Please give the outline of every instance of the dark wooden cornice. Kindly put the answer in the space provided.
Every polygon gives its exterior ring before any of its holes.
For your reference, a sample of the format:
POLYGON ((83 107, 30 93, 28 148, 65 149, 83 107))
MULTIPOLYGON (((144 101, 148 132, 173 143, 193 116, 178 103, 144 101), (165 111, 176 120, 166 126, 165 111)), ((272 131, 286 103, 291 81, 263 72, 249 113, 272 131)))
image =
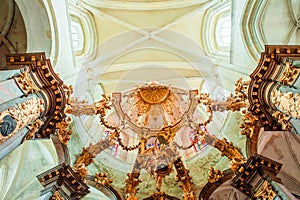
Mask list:
POLYGON ((40 129, 38 134, 42 137, 49 138, 51 134, 53 134, 55 130, 55 123, 60 121, 66 117, 64 110, 67 103, 67 97, 64 90, 63 83, 58 74, 54 70, 49 59, 47 59, 44 52, 38 52, 36 53, 10 54, 6 55, 7 66, 4 68, 5 70, 16 69, 20 69, 26 67, 30 68, 30 72, 31 77, 34 82, 41 90, 39 94, 43 99, 45 103, 45 111, 42 116, 45 120, 44 124, 40 129))
POLYGON ((261 53, 261 57, 257 67, 250 76, 251 79, 248 90, 248 97, 250 105, 249 110, 253 114, 259 117, 259 121, 266 130, 280 130, 281 128, 277 121, 271 116, 276 110, 270 99, 271 93, 274 89, 280 86, 278 80, 285 68, 283 64, 287 59, 300 60, 300 45, 265 45, 265 52, 261 53))

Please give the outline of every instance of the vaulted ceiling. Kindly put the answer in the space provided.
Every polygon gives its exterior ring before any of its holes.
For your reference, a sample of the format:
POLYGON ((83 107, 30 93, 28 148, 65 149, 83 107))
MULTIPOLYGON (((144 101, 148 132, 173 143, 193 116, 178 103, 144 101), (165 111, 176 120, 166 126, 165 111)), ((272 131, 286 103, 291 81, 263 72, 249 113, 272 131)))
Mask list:
MULTIPOLYGON (((75 85, 74 96, 92 102, 98 101, 103 93, 109 95, 115 91, 123 91, 153 81, 185 89, 196 89, 200 92, 209 92, 214 99, 221 99, 234 90, 234 82, 241 77, 247 77, 255 67, 264 44, 290 44, 299 42, 299 2, 295 0, 258 1, 202 0, 154 0, 150 1, 144 0, 70 0, 65 3, 59 3, 47 1, 31 0, 26 1, 16 0, 26 28, 27 52, 45 51, 55 68, 65 82, 75 85), (38 30, 35 23, 40 24, 38 30), (228 37, 229 43, 225 42, 228 37)), ((7 164, 1 169, 0 177, 4 178, 6 182, 0 185, 0 198, 13 199, 36 198, 40 189, 35 178, 36 170, 29 179, 22 178, 30 169, 19 167, 23 165, 32 165, 41 166, 40 173, 59 162, 54 154, 55 148, 50 141, 27 141, 10 156, 0 161, 15 167, 16 172, 9 169, 7 164), (17 183, 25 185, 24 191, 19 191, 13 186, 17 183), (36 188, 37 192, 30 197, 29 187, 36 188), (33 159, 31 152, 44 152, 33 159), (18 163, 14 160, 15 156, 22 157, 18 163)), ((74 133, 68 147, 72 163, 83 147, 99 140, 102 135, 103 127, 100 127, 98 118, 93 116, 74 117, 73 129, 74 133)), ((198 193, 207 181, 208 171, 211 166, 221 170, 228 168, 227 158, 222 158, 217 150, 208 147, 206 150, 185 162, 193 178, 198 193)), ((104 152, 97 156, 96 163, 89 167, 90 173, 107 172, 114 180, 113 184, 120 192, 124 191, 124 183, 127 173, 131 171, 133 158, 126 163, 114 157, 108 152, 104 152)), ((226 137, 246 155, 245 138, 239 134, 240 113, 220 113, 215 116, 211 130, 221 138, 226 137)), ((144 181, 140 184, 139 197, 149 196, 155 189, 154 180, 145 173, 141 175, 144 181)), ((175 180, 175 173, 165 179, 163 190, 174 196, 181 194, 181 190, 175 180)), ((94 190, 87 199, 99 199, 101 195, 94 190)), ((237 198, 235 192, 230 190, 228 194, 232 200, 237 198)), ((2 41, 14 39, 4 35, 2 41)), ((26 44, 20 43, 20 52, 25 49, 21 45, 26 44)))

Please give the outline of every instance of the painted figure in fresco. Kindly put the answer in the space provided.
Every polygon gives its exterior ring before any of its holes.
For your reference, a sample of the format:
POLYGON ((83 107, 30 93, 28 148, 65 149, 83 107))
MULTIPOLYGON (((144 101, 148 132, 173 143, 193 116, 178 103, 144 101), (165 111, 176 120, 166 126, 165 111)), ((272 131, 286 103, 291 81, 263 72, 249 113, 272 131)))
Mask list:
POLYGON ((10 115, 6 115, 1 121, 0 126, 0 131, 3 137, 7 136, 13 132, 16 127, 16 120, 11 117, 10 115))

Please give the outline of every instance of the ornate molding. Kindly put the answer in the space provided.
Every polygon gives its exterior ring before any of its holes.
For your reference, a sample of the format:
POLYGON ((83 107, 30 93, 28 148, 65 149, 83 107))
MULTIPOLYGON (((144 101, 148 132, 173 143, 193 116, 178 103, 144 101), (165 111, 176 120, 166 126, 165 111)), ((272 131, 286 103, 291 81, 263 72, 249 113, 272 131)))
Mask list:
POLYGON ((250 81, 251 80, 245 81, 243 82, 242 78, 241 78, 237 80, 235 84, 235 93, 230 95, 226 100, 226 101, 221 102, 213 100, 212 103, 212 110, 215 111, 221 111, 230 110, 234 112, 234 111, 238 111, 249 106, 248 98, 247 96, 248 92, 248 88, 250 81))
POLYGON ((278 82, 284 85, 292 86, 295 81, 296 81, 299 76, 300 72, 300 68, 293 65, 291 61, 287 60, 286 60, 284 64, 284 70, 281 75, 278 79, 278 82))
POLYGON ((179 157, 174 161, 174 165, 177 172, 176 179, 177 182, 181 182, 180 188, 181 187, 184 193, 184 200, 195 200, 196 198, 196 196, 194 190, 194 186, 192 180, 192 176, 189 175, 189 170, 185 168, 185 167, 180 157, 179 157))
POLYGON ((217 182, 223 178, 224 176, 224 172, 223 172, 219 170, 215 170, 212 166, 210 169, 209 178, 208 176, 208 181, 209 183, 213 183, 217 182))
POLYGON ((15 78, 16 82, 20 84, 20 88, 24 88, 24 93, 27 94, 38 91, 45 103, 45 111, 42 116, 45 117, 44 123, 40 129, 38 133, 39 137, 45 138, 49 138, 50 135, 55 133, 56 129, 55 123, 62 121, 66 116, 64 112, 67 101, 69 101, 72 89, 72 87, 64 85, 58 74, 55 73, 50 61, 42 51, 37 53, 11 54, 6 55, 6 63, 8 67, 7 69, 20 69, 25 67, 24 73, 20 75, 20 78, 15 78))
POLYGON ((254 197, 255 192, 258 196, 258 194, 262 194, 264 193, 261 186, 266 183, 270 183, 270 180, 280 181, 280 179, 276 178, 276 176, 279 172, 282 166, 282 164, 270 159, 257 154, 253 155, 255 156, 250 156, 245 163, 242 164, 239 169, 235 174, 235 175, 232 180, 232 186, 236 188, 248 196, 253 197, 254 197))
POLYGON ((252 139, 253 135, 256 134, 258 133, 256 131, 255 133, 255 129, 258 125, 257 126, 258 120, 259 120, 257 116, 254 115, 250 112, 243 111, 243 122, 244 123, 240 124, 241 132, 241 134, 246 136, 248 139, 252 139))
POLYGON ((57 133, 58 138, 61 143, 65 145, 68 145, 68 141, 70 140, 70 135, 72 135, 72 130, 68 130, 70 129, 70 126, 73 120, 71 120, 73 119, 69 116, 65 118, 61 121, 56 123, 57 133))
POLYGON ((95 174, 95 179, 94 181, 102 185, 104 185, 110 187, 111 187, 111 183, 114 181, 112 179, 108 178, 108 174, 107 173, 103 173, 101 172, 97 174, 95 174))
POLYGON ((228 141, 224 138, 221 140, 216 137, 216 136, 208 134, 204 134, 204 138, 207 143, 215 148, 216 148, 221 152, 221 156, 226 156, 230 161, 230 165, 229 167, 233 170, 231 171, 236 172, 245 161, 245 159, 243 156, 235 146, 234 147, 232 142, 226 142, 228 141))
POLYGON ((277 90, 273 90, 272 94, 271 95, 271 100, 272 102, 279 110, 293 118, 300 119, 300 97, 298 93, 294 94, 291 92, 283 93, 277 90))
POLYGON ((60 197, 64 199, 80 199, 86 195, 90 192, 88 189, 89 188, 80 177, 72 168, 71 166, 64 164, 66 163, 62 163, 38 175, 37 177, 39 181, 45 189, 40 193, 43 193, 41 194, 50 192, 54 193, 59 200, 60 197), (59 192, 56 195, 55 192, 59 192))
POLYGON ((277 121, 281 126, 281 129, 284 130, 291 130, 292 128, 292 126, 289 121, 291 117, 290 116, 286 114, 281 112, 282 111, 277 111, 272 114, 272 115, 277 121))
POLYGON ((33 121, 40 117, 43 111, 45 110, 44 105, 44 101, 41 99, 34 97, 33 97, 29 99, 19 104, 18 104, 14 107, 9 108, 1 113, 0 114, 1 131, 0 138, 0 142, 2 142, 8 138, 11 137, 33 121), (10 116, 10 120, 5 116, 10 116))
POLYGON ((25 70, 18 75, 13 77, 19 88, 21 89, 25 96, 29 96, 27 95, 32 94, 41 91, 41 90, 34 82, 30 76, 29 71, 30 73, 30 69, 27 67, 25 67, 25 70))
MULTIPOLYGON (((282 75, 286 69, 286 64, 290 69, 293 60, 298 60, 300 56, 300 46, 294 45, 267 45, 264 52, 262 54, 258 65, 254 71, 250 76, 251 80, 249 85, 248 94, 249 101, 250 105, 248 110, 254 115, 258 117, 260 124, 267 130, 278 130, 281 128, 276 119, 271 115, 277 110, 272 102, 271 98, 271 94, 273 90, 283 84, 281 79, 282 75)), ((294 77, 293 79, 289 79, 289 86, 293 87, 296 78, 294 77)), ((295 74, 295 72, 290 72, 290 74, 295 74)))
POLYGON ((39 119, 36 120, 32 123, 27 126, 27 127, 29 130, 29 131, 26 136, 26 140, 36 139, 34 138, 36 138, 36 134, 42 125, 43 123, 43 121, 39 119))
POLYGON ((271 200, 275 198, 277 194, 276 190, 275 192, 271 184, 266 180, 265 180, 262 185, 257 192, 253 195, 256 199, 267 200, 271 200))
POLYGON ((86 148, 83 148, 83 149, 79 157, 78 156, 73 167, 73 170, 77 173, 78 173, 81 178, 83 179, 87 176, 88 172, 89 171, 85 168, 89 165, 95 161, 93 160, 96 156, 98 154, 109 147, 111 144, 109 139, 107 140, 101 140, 97 143, 86 148))

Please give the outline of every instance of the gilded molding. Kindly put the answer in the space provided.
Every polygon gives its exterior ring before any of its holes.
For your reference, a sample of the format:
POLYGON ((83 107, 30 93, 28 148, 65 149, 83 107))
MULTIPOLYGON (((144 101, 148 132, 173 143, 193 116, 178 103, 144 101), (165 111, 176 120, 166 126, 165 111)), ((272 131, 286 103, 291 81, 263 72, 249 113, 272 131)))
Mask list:
POLYGON ((32 98, 27 100, 19 104, 18 104, 14 107, 9 108, 1 113, 0 116, 0 123, 2 123, 5 116, 9 115, 10 116, 14 119, 16 123, 16 126, 7 136, 3 137, 0 133, 0 142, 1 142, 12 136, 21 130, 30 123, 40 117, 41 114, 44 110, 44 101, 41 99, 34 97, 32 98))
POLYGON ((36 139, 35 138, 35 133, 37 133, 42 125, 43 125, 43 121, 39 119, 36 120, 27 126, 27 127, 29 130, 29 131, 26 136, 26 140, 36 139))
POLYGON ((230 110, 234 112, 234 111, 238 111, 249 106, 248 98, 247 96, 250 80, 246 81, 243 82, 242 78, 241 78, 237 80, 235 84, 235 93, 230 95, 226 100, 221 102, 214 100, 212 102, 212 107, 213 111, 221 111, 230 110))
POLYGON ((140 173, 139 172, 135 172, 133 173, 128 173, 125 181, 126 193, 126 200, 138 200, 138 198, 136 196, 138 189, 137 187, 140 182, 142 182, 141 178, 140 180, 139 177, 140 173))
POLYGON ((83 179, 87 176, 88 172, 89 171, 85 168, 89 165, 95 161, 93 159, 100 153, 104 150, 108 148, 111 144, 110 140, 109 139, 107 140, 101 140, 97 143, 93 145, 92 144, 88 147, 83 149, 79 157, 78 156, 73 167, 73 170, 83 179))
POLYGON ((32 94, 41 91, 41 89, 37 86, 36 85, 31 78, 29 74, 29 70, 30 71, 28 67, 26 67, 23 73, 22 71, 18 76, 15 76, 13 77, 15 81, 26 97, 27 96, 30 94, 32 94))
POLYGON ((216 137, 216 136, 208 134, 205 134, 205 141, 210 145, 216 148, 221 152, 221 156, 226 156, 230 161, 230 165, 229 167, 233 170, 231 171, 236 172, 239 168, 240 166, 244 164, 246 160, 235 146, 233 146, 232 142, 226 142, 228 141, 224 138, 221 140, 216 137))
POLYGON ((259 189, 254 195, 255 198, 257 199, 266 200, 270 200, 274 199, 277 194, 277 192, 273 190, 273 188, 271 184, 266 180, 263 183, 263 184, 259 189))
POLYGON ((255 126, 256 126, 258 121, 258 117, 254 115, 250 112, 243 111, 242 113, 244 114, 243 117, 243 122, 244 123, 240 124, 241 132, 241 134, 246 136, 246 137, 250 139, 252 138, 254 134, 255 126))
POLYGON ((282 83, 284 85, 292 86, 294 82, 295 82, 298 77, 300 73, 300 68, 299 68, 294 65, 292 65, 292 62, 288 61, 287 60, 284 64, 285 67, 284 70, 278 80, 278 82, 282 83))
POLYGON ((55 191, 51 197, 50 200, 66 200, 62 197, 61 197, 58 191, 55 191))
POLYGON ((271 100, 272 102, 279 110, 293 118, 300 119, 300 97, 298 93, 294 94, 291 92, 283 93, 277 90, 273 90, 271 94, 271 100))
POLYGON ((65 118, 61 121, 56 123, 57 135, 60 142, 65 145, 68 145, 68 141, 70 140, 70 135, 72 135, 72 130, 68 130, 70 129, 70 126, 72 122, 73 121, 71 117, 70 118, 69 116, 65 118))
POLYGON ((210 169, 209 178, 208 176, 208 181, 209 183, 213 183, 217 182, 222 178, 224 177, 224 173, 222 171, 218 170, 215 170, 212 166, 210 169))
POLYGON ((113 180, 109 178, 108 179, 108 174, 106 173, 101 173, 103 172, 96 174, 95 175, 95 180, 94 180, 95 182, 100 184, 103 185, 110 187, 112 182, 113 182, 113 180))
POLYGON ((277 118, 277 122, 280 124, 281 124, 282 131, 283 130, 290 130, 292 129, 292 125, 289 122, 289 121, 291 117, 288 115, 282 112, 277 110, 277 111, 272 114, 272 115, 276 120, 277 118))
POLYGON ((185 168, 185 167, 180 157, 174 161, 174 165, 176 169, 177 172, 176 179, 177 182, 181 181, 181 185, 180 186, 182 189, 184 193, 183 198, 184 196, 184 200, 196 200, 196 195, 194 191, 194 185, 192 181, 192 176, 189 175, 189 170, 185 168))

